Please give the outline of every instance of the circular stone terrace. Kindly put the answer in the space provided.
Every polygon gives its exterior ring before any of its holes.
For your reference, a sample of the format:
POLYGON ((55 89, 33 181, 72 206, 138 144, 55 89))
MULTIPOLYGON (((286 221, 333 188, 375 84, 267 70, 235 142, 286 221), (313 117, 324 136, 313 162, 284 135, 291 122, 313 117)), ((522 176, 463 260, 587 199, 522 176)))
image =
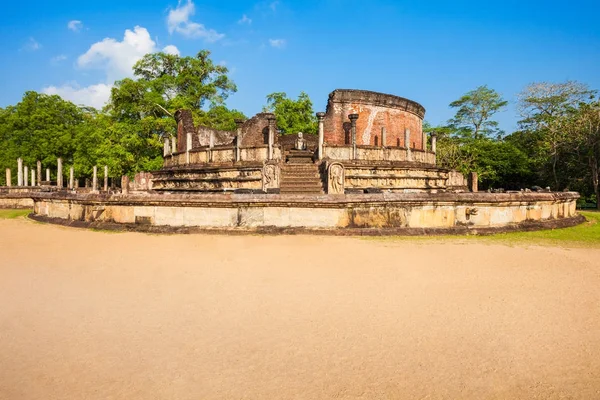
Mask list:
POLYGON ((237 130, 221 131, 203 126, 194 126, 191 111, 181 110, 176 113, 177 134, 164 138, 164 164, 161 170, 138 174, 131 182, 126 175, 120 179, 120 188, 108 184, 109 170, 103 169, 104 185, 100 186, 96 167, 91 184, 80 188, 70 167, 68 180, 64 181, 62 161, 58 162, 58 182, 42 181, 40 163, 37 167, 37 181, 25 179, 22 162, 17 162, 18 186, 0 188, 0 207, 33 206, 35 219, 77 226, 96 226, 153 231, 182 231, 199 230, 285 232, 313 231, 346 234, 365 234, 474 232, 483 233, 507 230, 549 228, 573 225, 583 221, 576 213, 577 192, 523 192, 493 193, 478 192, 476 174, 466 178, 458 172, 436 167, 437 144, 435 134, 429 135, 421 129, 426 110, 416 102, 396 96, 358 90, 336 90, 330 94, 326 112, 318 112, 318 134, 280 135, 274 114, 261 113, 245 121, 237 121, 237 130))

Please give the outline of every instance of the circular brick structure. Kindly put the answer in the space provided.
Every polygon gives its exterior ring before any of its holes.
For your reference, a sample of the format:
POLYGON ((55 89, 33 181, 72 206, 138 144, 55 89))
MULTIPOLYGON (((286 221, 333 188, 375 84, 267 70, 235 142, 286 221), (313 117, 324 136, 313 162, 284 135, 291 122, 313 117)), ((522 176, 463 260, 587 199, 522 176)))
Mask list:
POLYGON ((398 96, 362 90, 339 89, 332 92, 329 97, 324 123, 324 140, 326 145, 347 145, 351 143, 350 130, 350 121, 347 115, 358 114, 357 127, 357 145, 372 146, 407 147, 405 141, 405 132, 408 128, 410 132, 409 148, 418 149, 424 149, 423 143, 422 125, 425 113, 425 108, 417 102, 398 96), (382 128, 386 131, 386 143, 382 143, 382 128))

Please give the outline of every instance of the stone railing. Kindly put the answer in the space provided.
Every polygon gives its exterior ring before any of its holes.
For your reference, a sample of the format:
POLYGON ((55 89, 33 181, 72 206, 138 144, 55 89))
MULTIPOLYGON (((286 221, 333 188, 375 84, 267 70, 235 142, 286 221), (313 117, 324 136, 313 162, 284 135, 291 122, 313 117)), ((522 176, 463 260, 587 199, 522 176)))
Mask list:
POLYGON ((353 146, 349 145, 336 146, 326 145, 323 148, 323 156, 332 160, 346 161, 350 160, 373 161, 411 161, 424 164, 436 165, 436 153, 429 151, 425 151, 417 149, 410 149, 410 151, 403 147, 394 147, 356 146, 356 158, 353 157, 353 146))
MULTIPOLYGON (((232 163, 237 161, 244 162, 260 162, 269 160, 269 145, 252 147, 241 147, 237 149, 233 146, 224 146, 206 147, 194 149, 187 152, 180 152, 171 154, 164 157, 164 167, 172 167, 199 164, 208 164, 213 163, 217 164, 232 163), (239 151, 239 159, 236 161, 236 152, 239 151)), ((272 160, 281 160, 281 150, 279 146, 274 146, 273 151, 272 160)))

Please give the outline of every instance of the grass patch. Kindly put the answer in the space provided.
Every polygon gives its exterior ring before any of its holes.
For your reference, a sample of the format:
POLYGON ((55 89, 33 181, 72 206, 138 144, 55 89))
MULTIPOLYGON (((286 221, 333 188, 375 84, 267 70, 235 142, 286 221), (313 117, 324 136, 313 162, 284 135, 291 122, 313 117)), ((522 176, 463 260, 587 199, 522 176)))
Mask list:
POLYGON ((29 209, 0 209, 0 219, 13 219, 27 216, 29 214, 33 211, 29 209))
POLYGON ((368 240, 380 240, 384 241, 391 240, 406 240, 418 242, 427 242, 445 240, 459 240, 462 242, 470 242, 494 244, 497 243, 511 245, 536 245, 555 246, 578 247, 596 247, 600 248, 600 212, 594 211, 579 211, 588 221, 579 225, 567 228, 543 230, 527 232, 515 232, 501 233, 483 236, 473 235, 455 235, 421 236, 414 237, 408 236, 376 237, 364 238, 368 240))
POLYGON ((585 217, 588 221, 573 227, 558 229, 544 230, 528 232, 516 232, 496 234, 486 239, 493 241, 533 244, 550 245, 562 245, 592 247, 600 247, 600 212, 590 211, 582 211, 579 213, 585 217))

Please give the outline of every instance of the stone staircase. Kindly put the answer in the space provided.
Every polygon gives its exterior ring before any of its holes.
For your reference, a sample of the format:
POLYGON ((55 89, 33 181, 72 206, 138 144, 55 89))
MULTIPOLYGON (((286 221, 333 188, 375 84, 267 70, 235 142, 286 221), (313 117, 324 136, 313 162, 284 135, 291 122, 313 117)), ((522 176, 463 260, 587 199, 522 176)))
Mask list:
POLYGON ((323 187, 317 165, 313 163, 298 163, 288 162, 282 166, 280 178, 280 194, 323 194, 323 187))

